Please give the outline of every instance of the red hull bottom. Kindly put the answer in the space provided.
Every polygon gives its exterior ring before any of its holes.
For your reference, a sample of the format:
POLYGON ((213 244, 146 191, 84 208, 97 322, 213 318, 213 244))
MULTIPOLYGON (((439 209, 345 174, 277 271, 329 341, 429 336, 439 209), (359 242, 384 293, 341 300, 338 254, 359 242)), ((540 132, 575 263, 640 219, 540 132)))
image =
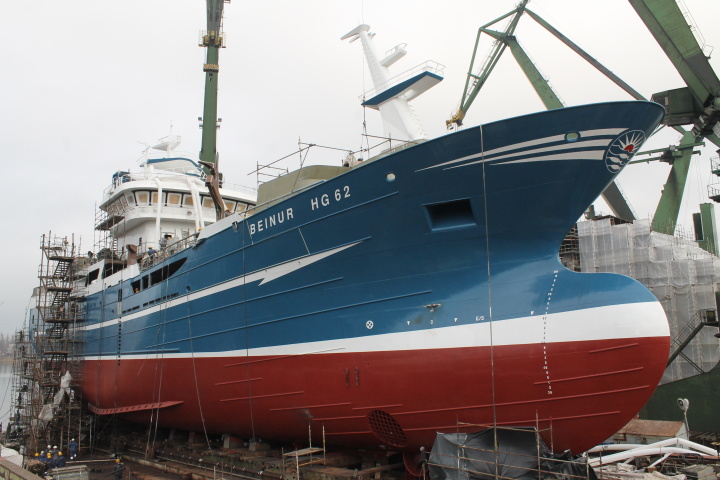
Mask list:
POLYGON ((87 360, 84 365, 84 396, 101 413, 117 413, 134 422, 150 422, 151 408, 161 402, 153 417, 161 426, 194 431, 289 441, 306 441, 311 426, 314 440, 320 441, 324 432, 329 443, 366 448, 384 445, 410 450, 432 446, 437 432, 477 431, 488 425, 540 427, 545 442, 557 452, 569 449, 578 454, 610 437, 641 408, 653 392, 665 368, 669 337, 656 337, 494 347, 261 357, 167 358, 87 360))

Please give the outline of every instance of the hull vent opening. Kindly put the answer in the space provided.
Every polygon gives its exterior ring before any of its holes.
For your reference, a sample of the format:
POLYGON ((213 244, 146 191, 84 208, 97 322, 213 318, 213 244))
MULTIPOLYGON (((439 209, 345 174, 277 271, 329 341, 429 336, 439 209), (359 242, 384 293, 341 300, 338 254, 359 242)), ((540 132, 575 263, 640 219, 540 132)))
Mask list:
POLYGON ((368 424, 373 434, 384 443, 391 446, 401 448, 407 446, 407 438, 402 428, 399 424, 389 413, 379 410, 374 410, 368 414, 368 424))
POLYGON ((425 205, 427 216, 430 226, 433 231, 461 228, 472 227, 477 225, 473 212, 470 200, 465 199, 454 201, 430 205, 425 205))

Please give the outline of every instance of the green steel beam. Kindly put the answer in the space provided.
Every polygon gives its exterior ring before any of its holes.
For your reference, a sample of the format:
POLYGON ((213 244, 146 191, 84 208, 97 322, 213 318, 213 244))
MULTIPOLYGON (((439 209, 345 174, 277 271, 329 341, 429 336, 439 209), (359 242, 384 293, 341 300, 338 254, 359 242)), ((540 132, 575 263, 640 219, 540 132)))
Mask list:
POLYGON ((710 98, 720 94, 720 81, 710 65, 675 0, 628 0, 657 41, 690 89, 699 105, 704 105, 710 98))
MULTIPOLYGON (((692 143, 688 143, 677 146, 673 146, 669 148, 663 148, 648 150, 638 153, 638 155, 648 155, 656 153, 661 153, 661 155, 659 156, 641 159, 632 160, 627 164, 648 163, 651 161, 657 161, 659 160, 671 163, 678 154, 675 154, 675 151, 685 149, 691 149, 696 146, 705 146, 705 142, 694 142, 692 143)), ((683 134, 686 132, 681 129, 679 133, 683 134)), ((695 153, 700 153, 696 151, 695 153)))
POLYGON ((219 32, 221 29, 222 16, 223 12, 224 0, 207 0, 207 32, 219 32))
MULTIPOLYGON (((652 222, 653 230, 665 233, 673 234, 677 220, 693 152, 691 145, 704 138, 719 146, 720 140, 710 131, 720 116, 720 81, 698 43, 686 19, 675 0, 628 0, 656 40, 685 82, 687 87, 654 94, 652 99, 663 103, 667 112, 664 123, 675 127, 683 136, 676 153, 679 154, 672 163, 672 168, 665 185, 652 222), (695 123, 692 132, 687 132, 679 125, 695 123)), ((707 220, 707 211, 703 216, 703 220, 707 220)))
MULTIPOLYGON (((219 64, 219 51, 222 46, 223 39, 221 31, 221 23, 224 0, 207 0, 207 30, 203 36, 201 46, 206 47, 206 61, 203 67, 205 74, 205 84, 204 105, 202 121, 202 138, 200 156, 201 161, 209 163, 216 163, 217 159, 218 86, 219 64)), ((206 174, 211 172, 205 167, 206 174)))
MULTIPOLYGON (((672 159, 672 167, 662 191, 661 197, 652 220, 652 230, 658 232, 673 235, 678 217, 693 152, 693 148, 679 148, 675 151, 676 155, 672 159)), ((679 147, 695 143, 695 135, 690 132, 685 131, 681 140, 679 147)))
POLYGON ((593 57, 543 19, 538 15, 529 9, 525 9, 526 13, 539 24, 543 27, 586 61, 634 98, 638 100, 645 100, 645 97, 639 93, 593 57))
POLYGON ((705 250, 713 254, 717 255, 716 241, 715 234, 714 216, 713 212, 714 208, 714 204, 710 203, 700 204, 700 216, 702 227, 703 236, 701 240, 698 241, 698 245, 705 250))
POLYGON ((717 135, 713 134, 705 137, 707 140, 711 142, 718 147, 720 147, 720 139, 717 135))
POLYGON ((694 35, 688 22, 675 0, 628 0, 688 86, 656 93, 651 98, 666 107, 666 114, 663 123, 672 126, 694 124, 693 131, 697 139, 710 136, 720 123, 720 80, 713 69, 694 35))
POLYGON ((537 68, 519 44, 515 36, 506 36, 504 40, 507 44, 516 60, 545 106, 549 110, 563 108, 564 105, 552 89, 548 82, 541 74, 537 68))
POLYGON ((616 181, 612 181, 601 194, 603 199, 616 217, 620 218, 627 221, 634 221, 636 216, 616 181))

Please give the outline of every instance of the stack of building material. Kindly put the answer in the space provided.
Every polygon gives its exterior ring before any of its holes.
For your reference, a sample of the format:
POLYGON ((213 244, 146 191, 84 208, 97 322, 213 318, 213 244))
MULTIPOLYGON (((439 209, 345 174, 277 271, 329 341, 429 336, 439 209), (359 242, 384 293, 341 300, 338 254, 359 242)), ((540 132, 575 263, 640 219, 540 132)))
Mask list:
POLYGON ((688 480, 717 480, 717 476, 714 471, 713 467, 708 465, 692 465, 682 468, 680 471, 687 476, 688 480))

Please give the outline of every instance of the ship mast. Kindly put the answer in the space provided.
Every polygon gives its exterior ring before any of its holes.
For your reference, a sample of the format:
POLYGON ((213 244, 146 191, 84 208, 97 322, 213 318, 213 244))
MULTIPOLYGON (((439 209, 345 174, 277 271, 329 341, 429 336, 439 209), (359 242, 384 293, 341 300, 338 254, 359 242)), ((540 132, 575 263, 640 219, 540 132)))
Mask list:
POLYGON ((199 46, 206 48, 206 61, 202 68, 205 73, 205 87, 203 117, 201 117, 202 139, 200 155, 200 162, 203 166, 207 175, 206 184, 215 205, 217 220, 225 217, 225 207, 219 192, 219 179, 217 147, 217 132, 219 120, 217 114, 219 63, 219 50, 224 47, 223 41, 222 22, 223 7, 226 0, 207 0, 207 31, 202 32, 201 39, 199 46))

